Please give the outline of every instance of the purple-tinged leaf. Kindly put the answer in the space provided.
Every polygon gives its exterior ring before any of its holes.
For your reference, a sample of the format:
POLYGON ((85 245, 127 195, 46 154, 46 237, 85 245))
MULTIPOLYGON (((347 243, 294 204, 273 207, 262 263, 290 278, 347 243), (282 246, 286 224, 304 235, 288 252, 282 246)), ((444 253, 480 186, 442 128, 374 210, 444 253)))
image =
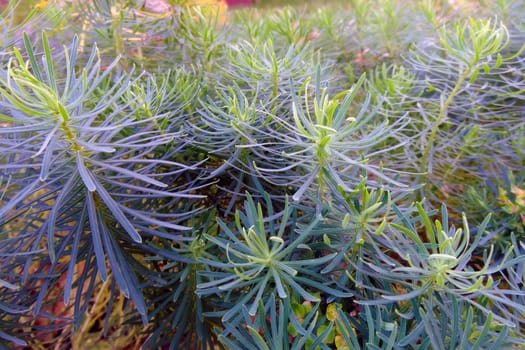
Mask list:
POLYGON ((0 287, 1 287, 13 290, 18 290, 19 288, 19 286, 13 284, 6 281, 2 279, 0 279, 0 287))
POLYGON ((130 263, 126 259, 117 243, 114 239, 112 235, 108 234, 104 236, 105 240, 105 244, 108 252, 111 252, 115 260, 117 266, 120 270, 121 281, 116 281, 122 289, 123 285, 127 290, 131 299, 134 303, 145 325, 147 324, 147 308, 142 293, 139 288, 139 282, 136 277, 134 272, 130 268, 130 263))
POLYGON ((24 200, 27 199, 28 196, 32 194, 39 183, 38 179, 37 181, 33 181, 32 183, 27 184, 23 190, 19 192, 12 198, 11 198, 9 202, 3 205, 0 209, 0 218, 5 218, 9 212, 11 210, 24 200))
POLYGON ((84 206, 76 224, 74 230, 72 230, 72 234, 74 234, 74 240, 71 247, 71 252, 67 270, 66 281, 64 288, 64 304, 67 305, 69 304, 73 282, 73 278, 75 274, 75 267, 77 264, 77 260, 79 248, 79 244, 82 233, 82 228, 84 227, 84 223, 86 214, 86 207, 84 206))
POLYGON ((86 191, 86 202, 89 220, 89 224, 91 229, 91 233, 96 260, 97 266, 102 280, 105 281, 107 280, 107 272, 106 268, 105 257, 98 218, 97 209, 93 197, 93 192, 89 191, 86 191))
POLYGON ((168 222, 155 219, 150 216, 145 215, 138 211, 126 207, 122 207, 122 210, 144 221, 149 224, 162 227, 165 228, 182 231, 186 231, 191 229, 191 227, 174 224, 168 222))
POLYGON ((73 187, 76 183, 78 178, 76 173, 69 177, 69 178, 62 188, 59 194, 56 198, 52 208, 49 213, 49 215, 46 220, 48 235, 47 242, 48 240, 48 249, 51 261, 53 262, 55 261, 54 240, 54 236, 55 228, 57 217, 61 208, 63 207, 65 198, 72 193, 73 187))
POLYGON ((163 188, 169 186, 164 183, 147 176, 128 169, 111 165, 106 162, 101 162, 94 160, 89 160, 90 163, 98 166, 104 169, 109 169, 122 174, 130 177, 133 179, 139 180, 156 186, 163 187, 163 188))
POLYGON ((99 182, 94 179, 95 184, 97 193, 101 198, 111 212, 114 217, 122 226, 127 233, 128 233, 132 240, 138 243, 142 243, 142 239, 131 222, 127 218, 119 207, 119 205, 111 196, 103 186, 99 182))
POLYGON ((55 140, 52 140, 46 147, 42 161, 41 167, 40 178, 39 176, 40 181, 44 181, 48 178, 51 165, 51 162, 55 147, 55 140))
POLYGON ((410 300, 415 298, 425 293, 432 285, 431 283, 427 283, 427 284, 408 293, 405 293, 397 295, 383 295, 383 298, 389 301, 393 302, 410 300))
POLYGON ((23 340, 10 335, 1 331, 0 332, 0 338, 8 341, 20 346, 26 346, 29 344, 23 340))
POLYGON ((81 140, 75 140, 76 143, 84 148, 88 151, 94 152, 97 153, 112 153, 116 151, 115 147, 103 145, 90 142, 85 142, 81 140))
MULTIPOLYGON (((112 234, 108 229, 104 221, 104 218, 101 217, 100 213, 97 213, 98 219, 100 226, 102 235, 101 235, 107 258, 109 263, 109 267, 121 291, 127 299, 130 297, 130 289, 124 278, 122 269, 127 264, 126 262, 118 261, 116 256, 115 249, 112 244, 111 239, 112 234)), ((116 249, 121 249, 117 247, 116 249)))
POLYGON ((57 125, 50 131, 48 133, 46 136, 46 137, 42 143, 41 147, 33 157, 34 158, 38 156, 45 151, 48 145, 55 136, 56 131, 57 131, 59 126, 57 125))
POLYGON ((83 181, 86 187, 90 192, 94 192, 96 190, 96 186, 93 178, 91 174, 86 167, 84 163, 84 160, 82 155, 81 152, 76 152, 76 159, 77 167, 79 174, 83 181))

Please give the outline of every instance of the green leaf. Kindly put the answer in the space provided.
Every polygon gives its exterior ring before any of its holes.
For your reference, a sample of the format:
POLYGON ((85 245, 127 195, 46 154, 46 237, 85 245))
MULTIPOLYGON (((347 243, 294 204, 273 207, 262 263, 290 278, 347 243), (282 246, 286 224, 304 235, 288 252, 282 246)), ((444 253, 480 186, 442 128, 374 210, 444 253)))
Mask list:
MULTIPOLYGON (((43 82, 43 80, 41 72, 35 56, 34 53, 29 37, 25 31, 23 34, 23 39, 27 54, 31 64, 32 70, 33 68, 33 73, 38 80, 38 81, 43 82)), ((18 53, 18 50, 15 49, 15 54, 20 57, 19 58, 19 63, 22 67, 24 65, 23 61, 18 53)))

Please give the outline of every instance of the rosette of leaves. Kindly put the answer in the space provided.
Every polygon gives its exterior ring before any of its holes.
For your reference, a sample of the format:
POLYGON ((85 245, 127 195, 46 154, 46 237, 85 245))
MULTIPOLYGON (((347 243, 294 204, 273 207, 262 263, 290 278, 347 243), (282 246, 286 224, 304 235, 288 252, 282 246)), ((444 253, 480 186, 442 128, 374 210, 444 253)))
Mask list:
POLYGON ((302 101, 293 95, 292 115, 275 116, 278 127, 272 130, 272 136, 276 141, 271 146, 274 154, 280 154, 280 157, 261 159, 255 164, 259 173, 267 182, 278 185, 286 184, 294 189, 293 200, 297 201, 307 198, 321 203, 325 194, 329 193, 329 184, 340 186, 346 191, 351 192, 353 186, 357 185, 363 172, 375 176, 388 185, 403 187, 404 185, 393 177, 385 174, 378 158, 384 153, 401 146, 402 142, 383 148, 376 147, 396 133, 407 122, 402 118, 390 125, 385 121, 374 120, 375 111, 368 108, 371 96, 367 96, 362 104, 353 104, 365 79, 364 74, 351 89, 340 93, 331 99, 326 89, 321 87, 320 71, 318 69, 312 97, 306 85, 302 101))
POLYGON ((411 4, 404 2, 399 2, 388 0, 382 0, 372 6, 370 2, 366 1, 353 0, 352 2, 357 6, 365 8, 361 12, 356 11, 357 20, 367 24, 361 26, 362 33, 360 35, 364 42, 356 43, 363 49, 367 49, 371 51, 370 53, 381 60, 390 59, 394 59, 400 55, 409 45, 417 40, 419 34, 415 31, 410 29, 410 22, 403 21, 413 10, 410 8, 411 4), (366 19, 361 17, 366 15, 366 19))
POLYGON ((175 132, 181 134, 188 142, 192 142, 191 137, 191 133, 184 129, 184 123, 180 122, 189 118, 194 114, 198 104, 197 99, 206 94, 207 90, 202 84, 202 77, 193 71, 189 71, 183 68, 177 68, 163 73, 155 72, 151 74, 147 74, 135 83, 130 85, 126 92, 119 99, 132 110, 137 120, 144 120, 156 116, 160 116, 152 121, 159 130, 165 132, 175 132))
POLYGON ((419 165, 419 172, 426 173, 420 180, 424 185, 422 197, 446 199, 454 194, 461 195, 461 184, 479 181, 484 172, 494 172, 492 164, 504 164, 509 167, 523 162, 521 152, 513 145, 515 139, 521 137, 520 133, 508 132, 524 127, 518 115, 522 113, 517 91, 521 91, 516 82, 509 84, 505 80, 516 80, 516 68, 522 66, 521 49, 509 52, 508 48, 513 41, 504 25, 492 19, 472 19, 463 22, 453 23, 441 27, 436 42, 430 41, 412 52, 405 64, 417 75, 416 91, 423 92, 409 111, 420 114, 420 123, 415 122, 421 129, 420 142, 413 142, 407 161, 419 165))
POLYGON ((312 23, 307 21, 307 16, 302 16, 300 11, 298 9, 290 7, 286 7, 275 11, 271 11, 265 19, 271 29, 272 35, 278 45, 282 45, 282 48, 285 49, 292 45, 296 45, 300 47, 308 42, 308 37, 311 32, 311 27, 312 23))
POLYGON ((296 209, 286 202, 282 212, 275 213, 268 197, 266 197, 267 216, 264 215, 261 203, 256 204, 248 194, 243 211, 238 210, 235 214, 235 228, 230 227, 222 221, 218 221, 220 230, 216 236, 205 235, 206 239, 213 243, 217 248, 216 259, 197 259, 207 267, 200 274, 202 281, 197 287, 197 295, 208 298, 216 297, 217 311, 209 316, 221 316, 223 322, 231 322, 235 324, 242 321, 242 310, 245 306, 249 315, 256 315, 260 301, 266 305, 272 293, 276 293, 284 303, 290 303, 294 300, 306 300, 316 302, 321 300, 317 293, 323 293, 326 298, 349 297, 351 294, 339 288, 329 275, 319 273, 323 266, 333 258, 334 254, 325 255, 322 251, 311 251, 307 244, 319 220, 315 219, 305 227, 298 228, 296 209))
MULTIPOLYGON (((243 41, 229 45, 226 54, 229 61, 223 67, 219 84, 229 87, 233 81, 240 87, 245 95, 251 99, 258 99, 268 106, 268 110, 274 114, 288 108, 295 90, 301 88, 315 72, 315 63, 314 52, 310 45, 302 45, 293 44, 280 49, 270 37, 263 40, 252 42, 243 41)), ((323 64, 320 69, 324 73, 328 73, 329 64, 323 64)))
POLYGON ((365 277, 363 286, 371 292, 364 295, 358 303, 366 305, 376 305, 396 303, 405 309, 403 313, 410 317, 421 317, 425 323, 424 327, 434 347, 443 348, 440 337, 434 337, 435 332, 445 332, 446 327, 457 327, 461 317, 476 315, 477 324, 487 328, 485 332, 491 331, 495 342, 520 343, 521 335, 520 325, 525 308, 514 300, 516 296, 523 296, 523 291, 507 288, 505 283, 500 283, 501 275, 507 267, 523 264, 524 256, 512 256, 512 250, 508 249, 503 259, 493 261, 493 248, 488 249, 479 246, 490 217, 483 221, 472 240, 467 220, 463 216, 463 227, 457 229, 453 226, 449 226, 446 208, 442 207, 441 218, 433 224, 421 204, 417 202, 418 215, 414 217, 404 216, 399 212, 401 224, 391 223, 389 227, 377 242, 373 255, 364 256, 363 264, 355 265, 365 277), (481 266, 477 265, 475 256, 481 254, 481 266), (424 233, 416 229, 416 223, 424 226, 424 233), (444 321, 434 322, 426 317, 431 318, 444 321), (437 316, 430 316, 435 312, 437 316), (444 315, 456 315, 452 317, 444 315))
POLYGON ((388 65, 384 63, 377 66, 370 75, 367 81, 367 89, 372 95, 373 104, 381 105, 385 110, 391 113, 390 115, 397 117, 404 114, 409 110, 408 106, 415 104, 421 94, 417 89, 416 75, 408 70, 405 66, 398 64, 388 65))
POLYGON ((217 205, 217 209, 226 214, 230 212, 244 191, 263 192, 263 187, 254 168, 253 164, 260 156, 256 152, 260 145, 268 142, 269 137, 265 129, 273 123, 273 117, 266 109, 265 105, 258 100, 256 96, 252 99, 248 98, 239 87, 235 86, 227 90, 218 89, 215 94, 199 101, 200 106, 195 113, 189 120, 187 129, 191 130, 190 143, 209 158, 206 164, 206 172, 203 177, 217 182, 217 195, 221 199, 212 205, 217 205), (227 203, 218 207, 219 202, 227 203))
MULTIPOLYGON (((332 190, 333 201, 322 208, 323 219, 315 230, 316 234, 327 248, 337 254, 332 260, 321 272, 325 273, 338 271, 341 275, 339 280, 341 284, 352 283, 360 286, 362 275, 358 269, 354 269, 354 264, 361 264, 365 259, 364 255, 374 254, 374 243, 383 233, 389 223, 397 221, 394 209, 402 204, 409 192, 390 192, 381 187, 377 188, 369 188, 365 177, 353 191, 347 193, 343 188, 339 187, 332 190)), ((403 209, 408 212, 414 208, 408 207, 403 209)))
MULTIPOLYGON (((37 54, 27 36, 24 37, 26 60, 20 50, 15 49, 7 67, 0 72, 1 120, 9 125, 0 130, 0 168, 6 189, 0 210, 0 225, 5 233, 0 253, 4 258, 2 268, 9 271, 6 282, 17 281, 19 288, 8 306, 12 309, 28 306, 35 315, 45 308, 47 299, 56 283, 62 286, 64 303, 73 309, 73 318, 78 328, 92 295, 97 276, 104 280, 108 279, 108 268, 112 271, 113 282, 126 297, 131 299, 143 322, 147 322, 147 307, 140 288, 142 282, 148 279, 144 262, 138 253, 161 254, 162 249, 148 249, 142 242, 159 237, 175 240, 180 239, 180 231, 188 229, 180 223, 190 215, 192 203, 203 197, 189 192, 186 174, 194 168, 173 161, 184 146, 179 133, 170 132, 161 128, 173 115, 166 113, 138 118, 123 95, 142 78, 116 71, 117 61, 104 68, 94 47, 84 66, 77 66, 79 39, 75 37, 70 48, 65 47, 62 55, 52 52, 45 32, 42 36, 43 54, 37 54), (20 303, 27 296, 34 296, 30 304, 20 303)), ((146 94, 140 98, 152 99, 146 94)), ((155 96, 163 96, 160 90, 155 96)))
POLYGON ((178 29, 169 40, 174 42, 173 52, 177 55, 176 60, 182 64, 193 67, 198 67, 204 74, 205 79, 210 82, 214 82, 221 77, 215 71, 225 64, 225 55, 228 44, 232 39, 230 35, 230 26, 224 23, 227 17, 225 12, 226 6, 224 2, 220 1, 184 1, 174 8, 174 18, 177 22, 178 29))
POLYGON ((256 42, 264 38, 265 39, 269 37, 271 32, 271 27, 268 22, 264 20, 264 11, 258 7, 250 6, 242 9, 242 11, 232 11, 230 20, 233 28, 243 27, 243 31, 236 32, 241 38, 249 42, 256 42))

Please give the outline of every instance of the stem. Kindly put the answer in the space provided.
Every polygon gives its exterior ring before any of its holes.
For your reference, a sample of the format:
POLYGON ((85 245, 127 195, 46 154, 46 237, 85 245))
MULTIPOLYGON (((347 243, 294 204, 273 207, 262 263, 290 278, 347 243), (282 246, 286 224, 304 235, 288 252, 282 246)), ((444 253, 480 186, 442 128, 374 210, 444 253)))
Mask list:
POLYGON ((77 142, 76 141, 77 136, 75 132, 66 122, 67 121, 63 121, 61 124, 60 129, 64 134, 64 136, 67 141, 71 146, 71 149, 75 152, 83 152, 83 147, 79 146, 77 142))
MULTIPOLYGON (((204 70, 205 72, 210 73, 212 72, 212 65, 210 61, 210 55, 211 57, 210 48, 211 43, 208 43, 207 38, 203 37, 202 38, 202 53, 204 70)), ((207 74, 204 76, 207 77, 207 74)))
POLYGON ((279 74, 277 69, 273 72, 272 77, 273 86, 272 93, 272 98, 273 98, 277 97, 278 93, 279 81, 279 74))
POLYGON ((277 101, 276 97, 278 96, 279 89, 278 91, 279 83, 279 73, 277 69, 272 73, 272 84, 273 82, 272 91, 272 100, 273 100, 271 108, 272 113, 274 116, 277 112, 277 101))
POLYGON ((124 68, 127 68, 127 61, 125 58, 123 41, 120 28, 120 20, 119 22, 120 11, 118 11, 116 7, 111 7, 112 23, 112 28, 114 39, 114 43, 116 55, 122 55, 122 61, 124 68))
MULTIPOLYGON (((458 94, 464 82, 470 74, 472 70, 472 64, 469 64, 462 74, 460 76, 454 87, 441 107, 438 117, 431 130, 421 159, 421 163, 422 167, 428 168, 430 152, 434 145, 436 137, 441 125, 446 121, 448 109, 453 100, 458 94)), ((428 172, 422 171, 426 173, 425 178, 428 179, 428 172)), ((425 189, 428 189, 428 181, 425 185, 425 189)))

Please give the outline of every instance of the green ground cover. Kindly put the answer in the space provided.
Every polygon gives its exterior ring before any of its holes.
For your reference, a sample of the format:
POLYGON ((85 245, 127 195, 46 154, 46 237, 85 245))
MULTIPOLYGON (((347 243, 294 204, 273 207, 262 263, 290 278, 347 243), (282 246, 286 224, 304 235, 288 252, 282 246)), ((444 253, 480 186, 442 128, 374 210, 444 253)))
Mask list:
POLYGON ((96 349, 112 346, 119 349, 500 349, 525 348, 525 167, 525 2, 506 0, 480 2, 364 0, 312 2, 276 7, 268 1, 249 8, 227 10, 223 5, 174 6, 159 13, 139 1, 97 0, 37 3, 31 13, 29 3, 11 2, 1 15, 0 106, 0 348, 96 349))

